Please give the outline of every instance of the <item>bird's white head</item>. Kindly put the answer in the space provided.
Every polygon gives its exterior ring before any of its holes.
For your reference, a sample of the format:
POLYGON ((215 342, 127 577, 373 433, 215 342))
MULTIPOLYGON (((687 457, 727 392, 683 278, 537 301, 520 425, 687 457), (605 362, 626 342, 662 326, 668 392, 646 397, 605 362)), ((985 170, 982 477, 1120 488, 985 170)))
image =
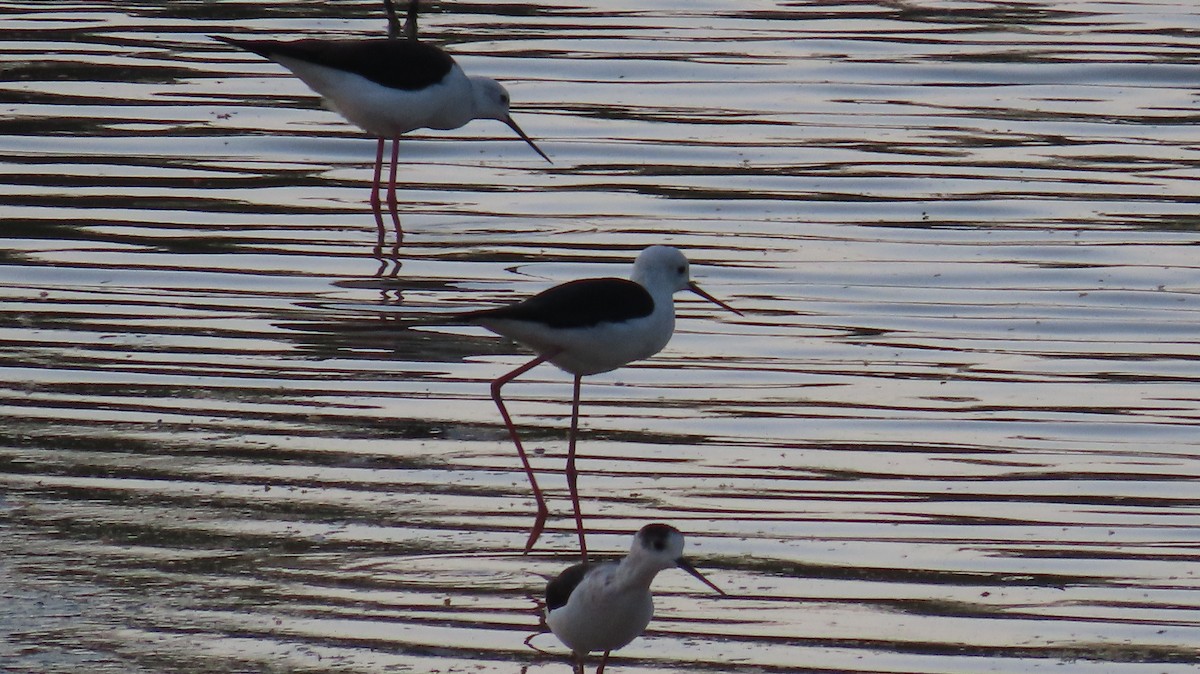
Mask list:
POLYGON ((494 119, 505 123, 533 149, 541 156, 549 162, 549 158, 523 131, 512 118, 509 111, 510 105, 510 96, 506 89, 499 83, 492 79, 484 77, 471 77, 474 110, 473 117, 477 119, 494 119))
POLYGON ((475 117, 481 119, 493 119, 504 121, 509 118, 510 95, 502 85, 493 79, 482 77, 471 77, 475 117))
POLYGON ((704 291, 695 282, 691 281, 689 262, 682 252, 672 246, 656 245, 644 249, 635 260, 631 279, 646 288, 652 296, 660 296, 660 292, 669 295, 682 290, 688 290, 738 315, 742 315, 740 311, 733 308, 704 291))
POLYGON ((676 567, 676 560, 682 557, 684 545, 684 538, 682 533, 670 525, 657 523, 644 526, 635 536, 629 555, 644 560, 643 564, 656 566, 660 570, 676 567))
POLYGON ((631 279, 651 291, 660 290, 672 293, 689 288, 690 280, 690 269, 688 260, 678 248, 662 245, 655 245, 644 249, 635 260, 631 279))
POLYGON ((726 594, 706 578, 683 557, 684 539, 683 534, 675 528, 665 524, 655 523, 644 526, 636 535, 628 557, 633 564, 656 571, 678 567, 692 575, 720 594, 726 594))

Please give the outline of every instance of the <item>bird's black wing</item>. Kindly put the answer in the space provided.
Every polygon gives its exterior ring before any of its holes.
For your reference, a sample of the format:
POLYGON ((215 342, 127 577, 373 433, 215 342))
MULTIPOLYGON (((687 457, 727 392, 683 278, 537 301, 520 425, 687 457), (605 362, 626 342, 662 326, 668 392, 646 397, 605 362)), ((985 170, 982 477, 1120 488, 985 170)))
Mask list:
POLYGON ((472 312, 457 317, 470 322, 476 319, 505 319, 526 321, 543 324, 553 328, 587 328, 606 322, 620 322, 647 316, 652 313, 654 306, 653 298, 642 286, 632 281, 616 278, 598 278, 577 280, 553 287, 523 301, 509 306, 472 312))
POLYGON ((259 40, 245 40, 213 36, 219 40, 270 59, 282 56, 354 73, 381 85, 401 90, 418 90, 440 82, 454 65, 453 59, 438 47, 414 40, 402 39, 348 39, 344 40, 306 39, 291 41, 259 40))
POLYGON ((585 563, 574 565, 566 569, 555 578, 549 581, 546 588, 546 610, 551 611, 566 605, 572 592, 576 588, 586 575, 590 567, 585 563))

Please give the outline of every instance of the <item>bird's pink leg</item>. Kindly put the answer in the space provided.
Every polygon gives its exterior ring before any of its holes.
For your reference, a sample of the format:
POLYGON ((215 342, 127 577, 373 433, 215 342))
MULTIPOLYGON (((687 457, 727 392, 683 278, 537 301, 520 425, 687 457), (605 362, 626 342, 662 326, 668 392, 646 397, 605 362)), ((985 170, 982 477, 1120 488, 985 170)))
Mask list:
POLYGON ((376 254, 381 256, 386 237, 386 231, 383 223, 379 191, 380 191, 385 140, 381 136, 377 142, 377 148, 371 194, 369 201, 377 226, 377 243, 376 254))
POLYGON ((385 143, 385 139, 381 137, 377 140, 377 148, 370 201, 371 206, 375 209, 379 211, 381 203, 379 194, 382 180, 382 171, 385 143))
MULTIPOLYGON (((392 148, 390 160, 390 174, 387 197, 390 213, 395 230, 397 241, 397 246, 402 241, 403 233, 398 212, 396 188, 399 148, 400 141, 399 137, 392 138, 392 148)), ((379 150, 382 154, 382 143, 379 150)))
POLYGON ((535 475, 519 437, 518 433, 504 404, 501 394, 501 389, 503 385, 548 360, 554 355, 543 355, 494 380, 491 385, 491 393, 518 453, 520 459, 531 485, 538 510, 533 528, 523 552, 528 553, 540 537, 549 513, 545 500, 537 483, 535 475))
POLYGON ((582 561, 587 564, 588 558, 585 540, 585 535, 578 494, 577 483, 577 473, 575 463, 581 384, 581 375, 575 375, 574 382, 571 425, 570 429, 568 454, 566 468, 566 478, 573 505, 582 561))
POLYGON ((597 670, 596 674, 603 674, 609 655, 611 651, 606 650, 603 654, 600 664, 597 670))

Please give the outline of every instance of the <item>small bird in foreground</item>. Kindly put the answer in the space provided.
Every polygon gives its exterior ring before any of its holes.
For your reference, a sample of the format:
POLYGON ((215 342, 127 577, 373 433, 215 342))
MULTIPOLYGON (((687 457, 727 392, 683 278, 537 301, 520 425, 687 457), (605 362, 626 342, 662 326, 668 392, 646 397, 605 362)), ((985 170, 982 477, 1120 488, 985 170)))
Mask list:
POLYGON ((611 651, 624 647, 644 632, 653 615, 653 599, 649 587, 659 571, 676 567, 683 569, 723 596, 727 594, 706 578, 683 557, 684 537, 678 530, 668 525, 656 523, 647 525, 637 533, 628 555, 618 562, 595 564, 579 564, 569 567, 548 583, 546 590, 546 622, 552 632, 573 651, 574 673, 584 674, 585 657, 591 652, 604 651, 596 674, 602 674, 611 651))
POLYGON ((393 140, 387 201, 398 239, 402 236, 396 197, 399 136, 419 128, 456 129, 475 119, 496 119, 506 124, 548 162, 549 158, 521 129, 509 114, 510 96, 503 86, 491 78, 467 76, 446 51, 415 39, 415 7, 410 7, 410 26, 405 38, 348 39, 250 40, 213 36, 218 40, 256 54, 284 66, 324 99, 329 106, 351 123, 378 138, 372 190, 370 202, 378 222, 382 223, 380 192, 385 139, 393 140))
POLYGON ((478 325, 523 344, 535 351, 538 357, 493 381, 490 389, 531 485, 539 511, 524 551, 531 550, 543 530, 549 512, 519 436, 500 394, 503 385, 546 361, 575 376, 566 475, 573 505, 582 561, 587 562, 587 551, 578 495, 575 453, 582 376, 612 371, 631 362, 650 357, 664 348, 673 334, 675 318, 673 294, 686 289, 741 316, 740 312, 705 292, 690 279, 688 259, 678 249, 657 244, 643 250, 635 260, 631 280, 616 278, 582 279, 555 286, 514 305, 456 315, 437 322, 478 325))

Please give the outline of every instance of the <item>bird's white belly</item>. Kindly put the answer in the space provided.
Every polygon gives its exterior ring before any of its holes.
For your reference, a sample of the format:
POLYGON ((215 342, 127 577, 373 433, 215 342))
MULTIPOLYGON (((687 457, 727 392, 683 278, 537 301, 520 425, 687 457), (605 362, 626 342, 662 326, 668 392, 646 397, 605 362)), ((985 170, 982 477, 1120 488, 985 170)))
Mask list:
POLYGON ((674 326, 674 315, 665 312, 620 323, 610 323, 584 328, 573 328, 546 330, 544 326, 517 321, 491 321, 485 324, 496 332, 528 345, 540 354, 556 354, 549 359, 551 363, 572 374, 589 375, 611 371, 632 362, 650 357, 661 351, 670 340, 674 326))
MULTIPOLYGON (((577 653, 616 650, 627 645, 643 633, 653 616, 653 603, 650 593, 644 590, 628 593, 604 594, 589 592, 589 596, 571 597, 572 601, 551 613, 547 618, 547 623, 553 633, 565 644, 577 653)), ((587 588, 581 586, 576 592, 589 589, 596 590, 598 586, 587 588)))
POLYGON ((326 103, 347 120, 376 137, 394 138, 418 128, 450 129, 461 127, 473 118, 472 84, 456 64, 441 82, 419 90, 403 90, 386 87, 355 74, 285 57, 277 57, 278 61, 325 99, 326 103))

